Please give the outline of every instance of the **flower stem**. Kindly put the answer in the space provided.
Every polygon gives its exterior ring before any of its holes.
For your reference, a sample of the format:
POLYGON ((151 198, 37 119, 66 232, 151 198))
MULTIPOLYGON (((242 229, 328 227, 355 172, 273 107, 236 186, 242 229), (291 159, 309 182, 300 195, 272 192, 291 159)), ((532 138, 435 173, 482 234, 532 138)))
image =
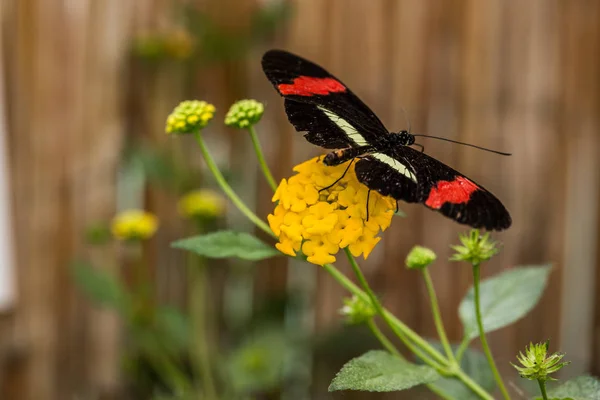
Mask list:
MULTIPOLYGON (((392 354, 401 359, 405 360, 405 358, 385 336, 377 326, 372 317, 366 322, 369 328, 373 334, 380 342, 386 350, 387 350, 392 354)), ((445 393, 438 390, 438 388, 431 384, 427 384, 428 389, 437 394, 441 398, 449 400, 454 400, 454 398, 445 394, 445 393)), ((477 386, 473 389, 477 392, 477 386)))
POLYGON ((538 382, 542 396, 542 399, 544 400, 548 400, 547 394, 546 391, 546 385, 544 380, 538 379, 538 382))
POLYGON ((395 324, 391 322, 388 315, 368 284, 368 283, 356 261, 347 247, 344 250, 356 276, 367 294, 371 303, 376 310, 393 331, 411 351, 426 363, 434 368, 438 369, 442 368, 448 363, 443 357, 437 361, 433 360, 412 342, 407 337, 403 331, 395 324))
POLYGON ((210 354, 208 339, 208 328, 207 324, 208 314, 208 310, 206 298, 207 293, 207 273, 206 266, 202 264, 202 260, 193 253, 189 252, 188 260, 189 288, 189 306, 191 318, 191 326, 193 338, 191 351, 197 373, 201 376, 204 398, 208 400, 216 400, 218 397, 211 369, 210 354))
POLYGON ((431 303, 432 312, 436 329, 438 333, 440 340, 448 358, 448 359, 452 365, 457 363, 455 358, 451 347, 447 337, 441 315, 437 298, 431 277, 428 268, 424 268, 422 271, 431 303))
POLYGON ((225 179, 213 159, 203 139, 200 131, 196 130, 194 133, 195 138, 200 148, 202 154, 209 169, 220 187, 223 191, 239 210, 251 221, 259 228, 269 235, 274 236, 274 235, 269 226, 247 207, 243 201, 239 198, 225 179))
MULTIPOLYGON (((384 309, 384 313, 388 319, 388 322, 392 324, 402 331, 409 339, 435 359, 441 362, 448 362, 439 352, 412 330, 388 311, 384 309)), ((358 287, 332 264, 325 264, 323 267, 341 286, 364 301, 370 301, 370 297, 362 290, 358 287)), ((458 367, 453 369, 452 374, 482 399, 487 400, 494 400, 493 397, 482 388, 458 367)))
POLYGON ((373 334, 379 341, 387 351, 396 356, 402 359, 405 359, 401 354, 377 326, 372 317, 367 321, 367 325, 373 334))
POLYGON ((277 185, 275 180, 272 175, 264 156, 254 125, 250 125, 248 129, 252 140, 253 146, 263 173, 268 183, 274 192, 277 190, 277 185))
POLYGON ((489 365, 492 371, 497 384, 501 391, 504 398, 508 400, 510 399, 510 397, 499 372, 495 364, 495 362, 486 338, 481 315, 480 304, 480 292, 479 288, 480 284, 480 264, 476 262, 473 266, 474 292, 474 298, 476 318, 478 326, 481 343, 489 365))
POLYGON ((494 400, 494 398, 480 386, 468 375, 461 369, 459 367, 455 373, 456 378, 458 379, 482 399, 489 400, 494 400))
POLYGON ((465 336, 459 346, 455 354, 455 359, 456 357, 457 362, 460 362, 463 356, 465 351, 467 350, 470 343, 470 338, 467 336, 465 336))

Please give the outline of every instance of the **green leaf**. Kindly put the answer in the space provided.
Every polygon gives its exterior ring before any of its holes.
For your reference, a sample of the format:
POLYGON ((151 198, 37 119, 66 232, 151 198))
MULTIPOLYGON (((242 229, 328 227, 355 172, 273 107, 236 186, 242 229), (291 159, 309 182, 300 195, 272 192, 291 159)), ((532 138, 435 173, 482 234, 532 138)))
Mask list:
POLYGON ((118 277, 108 271, 93 267, 85 263, 77 262, 72 265, 72 275, 75 283, 90 300, 100 305, 123 311, 129 306, 129 296, 118 277))
POLYGON ((439 374, 429 366, 417 365, 401 359, 385 351, 376 350, 368 352, 346 363, 333 380, 329 387, 329 391, 346 390, 355 390, 381 392, 399 391, 407 389, 417 385, 434 382, 440 378, 439 374))
POLYGON ((156 322, 163 344, 171 348, 175 351, 183 351, 187 346, 189 342, 189 334, 190 334, 188 321, 183 313, 177 309, 169 306, 161 306, 156 311, 156 322))
POLYGON ((549 397, 558 398, 562 400, 572 399, 573 400, 600 400, 600 381, 598 378, 590 376, 581 376, 570 380, 548 391, 547 393, 549 397))
POLYGON ((280 386, 285 377, 286 371, 283 364, 290 361, 290 356, 293 351, 293 345, 288 339, 283 329, 279 327, 260 326, 254 332, 250 332, 241 344, 224 359, 221 366, 229 388, 238 394, 260 391, 268 391, 280 386))
POLYGON ((209 258, 225 258, 236 257, 246 260, 257 261, 276 256, 281 254, 278 250, 266 244, 250 234, 230 231, 219 231, 203 235, 201 235, 179 240, 171 244, 172 247, 187 250, 209 258))
MULTIPOLYGON (((460 364, 464 372, 468 375, 484 389, 489 392, 493 391, 495 387, 495 381, 491 370, 483 353, 471 349, 467 349, 462 358, 460 364)), ((451 398, 463 400, 477 400, 481 398, 461 382, 454 378, 443 378, 430 384, 430 389, 441 396, 447 398, 451 398)), ((433 343, 436 348, 442 349, 441 345, 437 343, 433 343)), ((457 346, 453 346, 454 351, 457 346)))
MULTIPOLYGON (((523 267, 506 271, 494 277, 482 281, 480 288, 481 298, 481 313, 485 332, 490 332, 509 325, 526 315, 538 302, 545 288, 551 267, 548 265, 539 267, 523 267)), ((459 306, 459 315, 464 327, 465 336, 471 339, 479 336, 474 308, 474 294, 472 286, 459 306)))

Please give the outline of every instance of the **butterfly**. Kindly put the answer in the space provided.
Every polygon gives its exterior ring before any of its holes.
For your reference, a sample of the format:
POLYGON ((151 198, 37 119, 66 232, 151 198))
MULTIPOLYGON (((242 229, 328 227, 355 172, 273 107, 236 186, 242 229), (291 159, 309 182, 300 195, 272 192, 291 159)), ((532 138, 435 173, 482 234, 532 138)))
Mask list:
POLYGON ((330 167, 350 161, 348 168, 354 163, 356 176, 359 182, 382 195, 410 203, 420 203, 460 223, 474 227, 500 231, 509 228, 512 222, 508 211, 494 195, 477 183, 439 161, 409 146, 415 145, 415 137, 409 131, 390 132, 368 106, 359 99, 345 84, 318 65, 294 54, 281 50, 270 50, 262 57, 262 67, 266 76, 284 100, 285 111, 290 122, 298 132, 306 132, 304 136, 310 143, 333 150, 324 157, 323 162, 330 167))

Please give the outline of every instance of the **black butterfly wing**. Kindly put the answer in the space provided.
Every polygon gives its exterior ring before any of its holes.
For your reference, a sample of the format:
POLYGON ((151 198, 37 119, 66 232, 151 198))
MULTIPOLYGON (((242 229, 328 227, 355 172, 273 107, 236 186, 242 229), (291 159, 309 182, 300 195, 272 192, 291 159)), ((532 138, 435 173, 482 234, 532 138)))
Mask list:
POLYGON ((355 165, 355 172, 358 180, 370 189, 374 190, 385 196, 389 196, 397 200, 402 200, 409 203, 419 202, 418 193, 418 189, 415 176, 411 169, 404 165, 399 161, 392 158, 382 153, 374 153, 360 158, 355 165))
POLYGON ((288 118, 298 131, 307 131, 305 137, 312 143, 330 149, 373 145, 381 141, 381 136, 389 134, 382 122, 345 84, 318 65, 291 53, 280 50, 270 50, 262 57, 262 66, 266 76, 281 96, 285 97, 285 107, 288 118))
POLYGON ((372 154, 360 160, 356 166, 357 179, 369 188, 399 200, 410 202, 418 202, 462 224, 466 224, 475 228, 484 228, 488 230, 503 230, 509 228, 512 222, 510 215, 502 203, 489 191, 448 166, 423 153, 406 146, 400 146, 384 152, 372 154))

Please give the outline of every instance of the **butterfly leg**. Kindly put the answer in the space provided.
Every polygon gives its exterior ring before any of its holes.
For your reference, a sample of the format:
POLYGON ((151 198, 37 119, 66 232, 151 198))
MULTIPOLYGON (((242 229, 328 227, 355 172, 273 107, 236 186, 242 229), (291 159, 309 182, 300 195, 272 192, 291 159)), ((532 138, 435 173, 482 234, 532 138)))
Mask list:
POLYGON ((356 158, 353 158, 348 165, 345 170, 342 176, 333 182, 332 184, 320 189, 319 188, 319 192, 326 190, 336 185, 339 181, 343 179, 350 168, 355 159, 356 158))
POLYGON ((369 204, 371 189, 369 189, 367 194, 366 209, 366 220, 368 223, 369 217, 369 204))
POLYGON ((395 214, 397 214, 399 210, 399 206, 398 202, 399 203, 397 199, 396 201, 396 205, 395 214))
POLYGON ((424 152, 424 146, 420 144, 416 143, 413 143, 414 146, 417 146, 421 148, 421 152, 424 152))

